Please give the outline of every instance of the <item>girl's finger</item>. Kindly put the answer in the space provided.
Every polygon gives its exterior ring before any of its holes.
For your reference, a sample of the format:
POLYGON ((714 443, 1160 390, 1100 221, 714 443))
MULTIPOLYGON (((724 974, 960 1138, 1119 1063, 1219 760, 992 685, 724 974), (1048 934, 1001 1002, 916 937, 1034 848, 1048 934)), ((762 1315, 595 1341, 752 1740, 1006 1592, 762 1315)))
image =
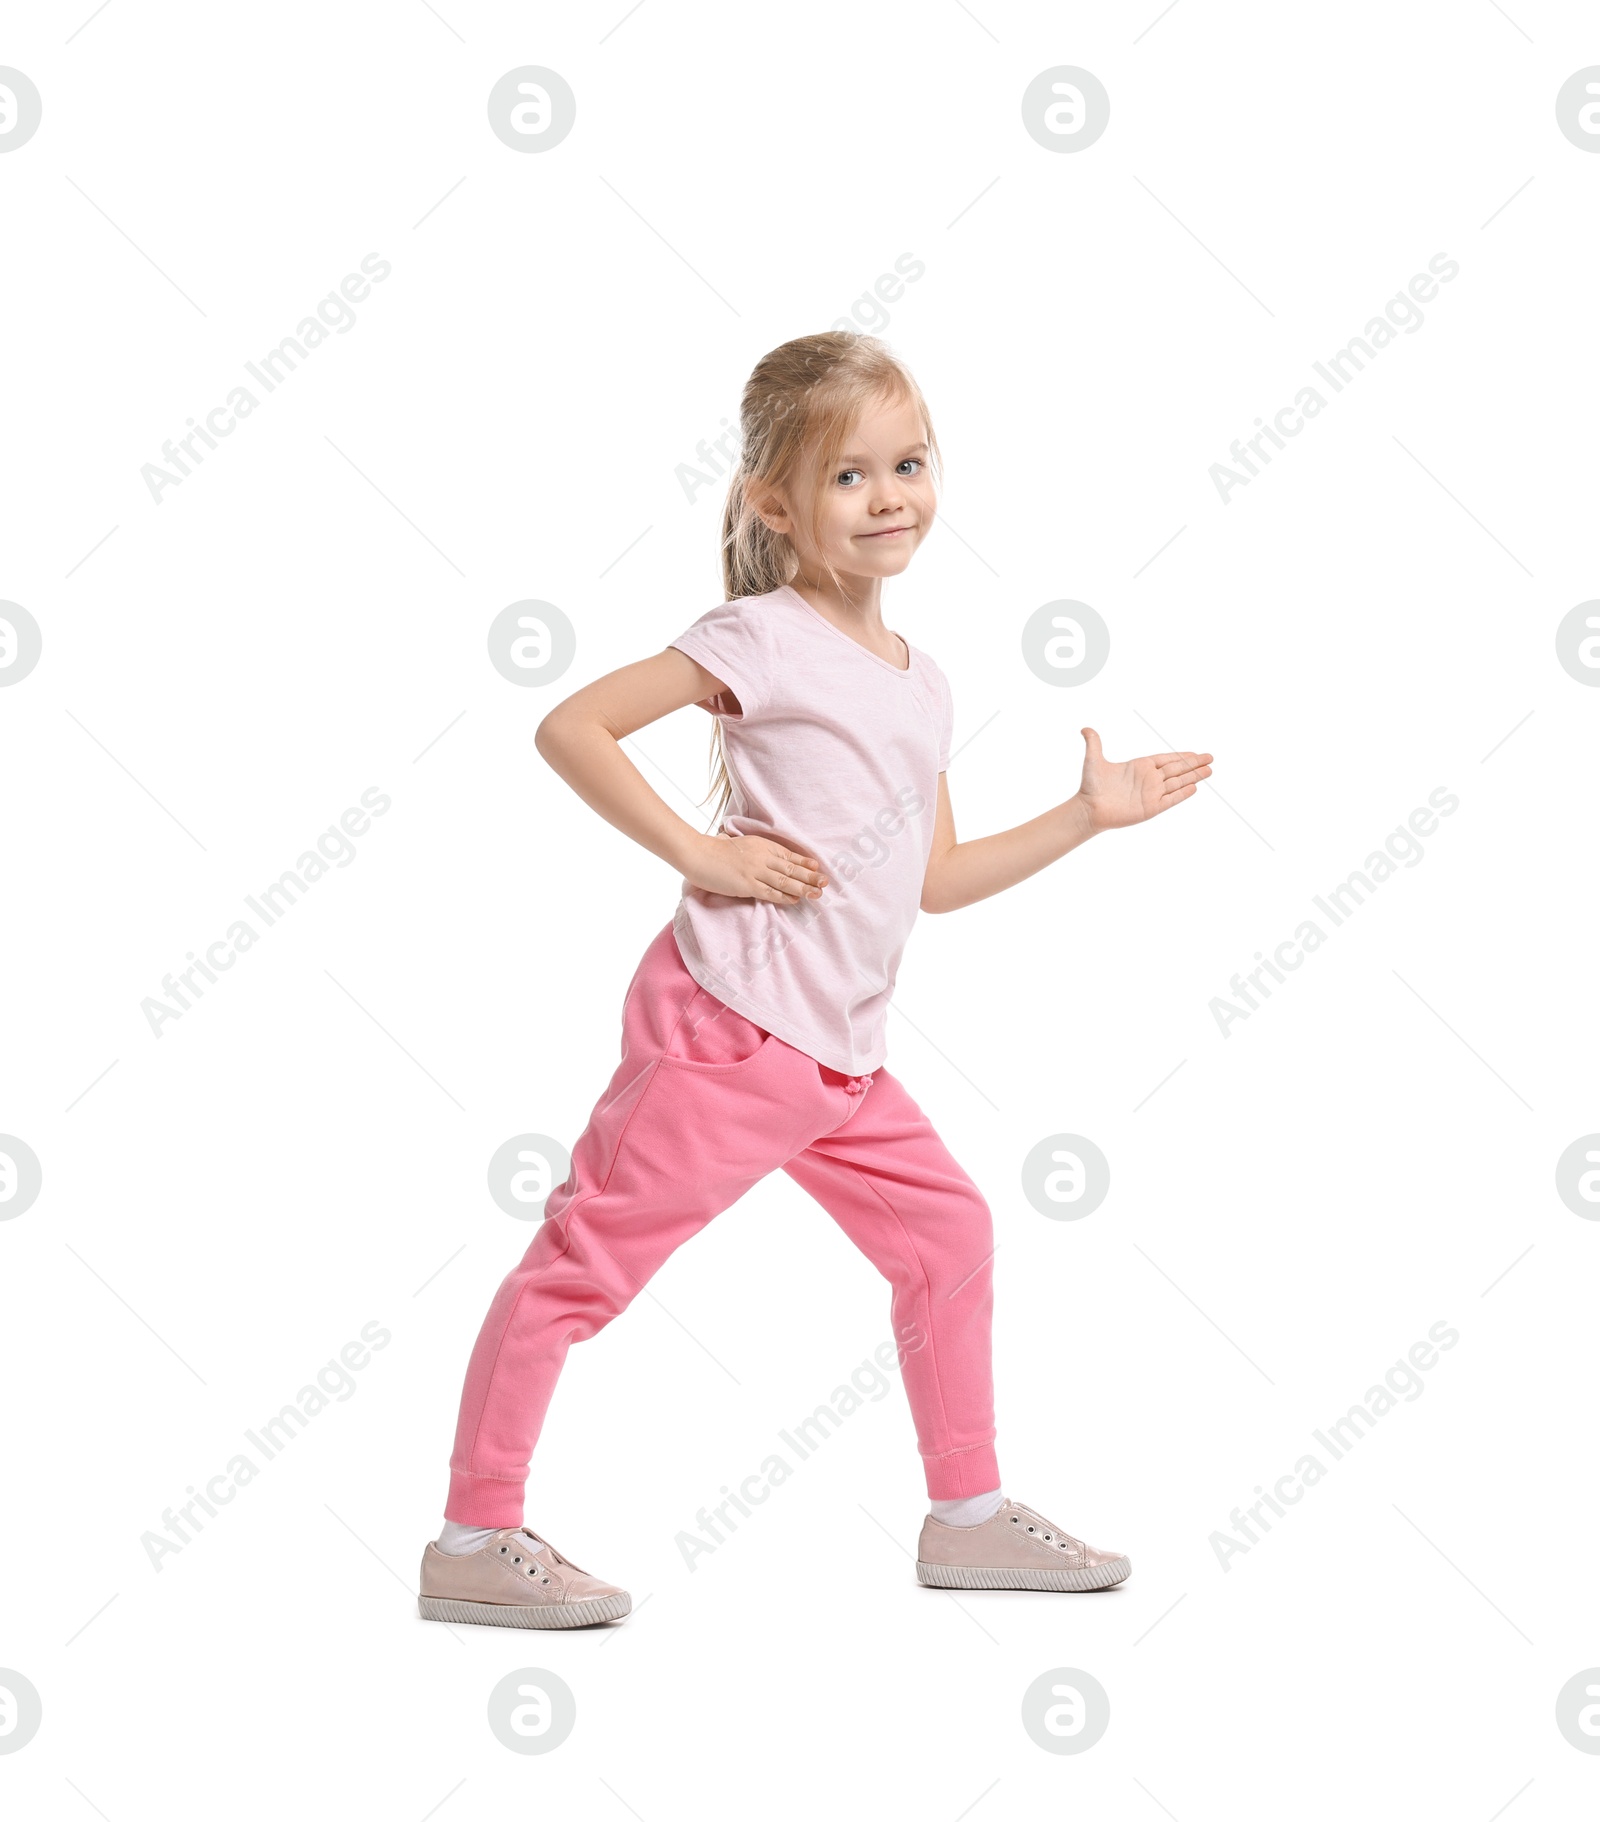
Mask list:
POLYGON ((785 859, 781 858, 768 862, 767 877, 775 882, 785 895, 792 896, 804 889, 806 883, 802 877, 800 869, 785 859))
POLYGON ((775 871, 771 871, 764 880, 778 897, 787 902, 796 901, 804 896, 809 889, 805 882, 790 875, 775 871))
POLYGON ((812 858, 802 854, 786 853, 784 863, 790 872, 791 877, 803 879, 810 885, 819 885, 825 882, 819 864, 812 858))
POLYGON ((1165 781, 1164 797, 1173 797, 1180 791, 1184 794, 1191 792, 1199 782, 1211 775, 1211 768, 1207 766, 1165 781))

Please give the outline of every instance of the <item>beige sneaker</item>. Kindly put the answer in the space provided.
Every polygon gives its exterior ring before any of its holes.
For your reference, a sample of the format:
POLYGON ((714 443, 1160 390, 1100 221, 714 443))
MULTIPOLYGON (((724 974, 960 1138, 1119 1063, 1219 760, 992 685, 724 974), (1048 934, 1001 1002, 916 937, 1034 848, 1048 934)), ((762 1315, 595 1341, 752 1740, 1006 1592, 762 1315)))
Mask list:
POLYGON ((632 1610, 629 1593, 585 1572, 524 1526, 500 1529, 476 1551, 454 1556, 442 1551, 431 1540, 425 1549, 420 1570, 419 1614, 425 1619, 527 1628, 571 1628, 620 1619, 632 1610))
POLYGON ((918 1581, 925 1586, 970 1589, 1019 1589, 1057 1591, 1089 1591, 1117 1584, 1131 1575, 1131 1561, 1124 1555, 1098 1550, 1066 1533, 1035 1510, 1009 1497, 987 1522, 966 1528, 947 1525, 928 1514, 921 1531, 916 1568, 918 1581))

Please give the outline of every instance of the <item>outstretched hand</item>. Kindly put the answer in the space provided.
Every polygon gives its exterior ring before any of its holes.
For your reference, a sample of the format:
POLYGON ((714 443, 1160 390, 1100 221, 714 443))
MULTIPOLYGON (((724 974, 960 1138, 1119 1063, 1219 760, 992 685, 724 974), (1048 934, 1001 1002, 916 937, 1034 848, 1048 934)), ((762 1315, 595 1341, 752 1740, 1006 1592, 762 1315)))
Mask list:
POLYGON ((1098 734, 1091 726, 1080 730, 1087 744, 1079 794, 1092 833, 1138 824, 1193 795, 1200 782, 1211 775, 1212 753, 1172 752, 1117 762, 1105 759, 1098 734))

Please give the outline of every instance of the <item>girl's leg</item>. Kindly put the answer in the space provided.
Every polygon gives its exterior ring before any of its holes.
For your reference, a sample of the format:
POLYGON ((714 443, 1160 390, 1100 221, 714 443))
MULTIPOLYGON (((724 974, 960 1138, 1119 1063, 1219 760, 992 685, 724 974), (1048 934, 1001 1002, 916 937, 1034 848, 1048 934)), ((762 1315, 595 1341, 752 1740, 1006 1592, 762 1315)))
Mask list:
POLYGON ((684 967, 669 925, 654 939, 633 978, 623 1009, 623 1057, 573 1151, 571 1176, 548 1198, 544 1220, 521 1262, 501 1284, 478 1336, 467 1371, 452 1457, 447 1520, 475 1528, 519 1525, 530 1458, 570 1344, 593 1336, 628 1305, 675 1249, 849 1109, 850 1098, 823 1080, 817 1063, 764 1031, 701 989, 684 967))
POLYGON ((993 1220, 987 1202, 900 1083, 880 1068, 850 1121, 818 1138, 783 1166, 789 1175, 827 1210, 892 1286, 891 1318, 931 1500, 961 1500, 999 1488, 991 1357, 993 1220))

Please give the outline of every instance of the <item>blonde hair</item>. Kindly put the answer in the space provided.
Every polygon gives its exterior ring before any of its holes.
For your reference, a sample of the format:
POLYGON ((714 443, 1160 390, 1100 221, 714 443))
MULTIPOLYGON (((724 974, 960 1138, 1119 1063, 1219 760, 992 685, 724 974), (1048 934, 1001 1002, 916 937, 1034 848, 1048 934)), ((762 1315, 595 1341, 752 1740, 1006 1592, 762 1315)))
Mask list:
MULTIPOLYGON (((791 538, 770 528, 758 514, 748 492, 751 479, 784 491, 797 513, 805 500, 813 542, 820 531, 823 486, 864 410, 873 403, 913 403, 921 417, 930 454, 930 471, 937 482, 941 459, 926 404, 912 375, 881 341, 866 334, 830 331, 782 343, 759 360, 745 385, 740 406, 740 455, 731 478, 722 523, 720 568, 727 601, 766 594, 792 581, 800 564, 791 538)), ((733 792, 719 718, 712 727, 712 784, 706 796, 718 795, 711 822, 717 826, 733 792)))

